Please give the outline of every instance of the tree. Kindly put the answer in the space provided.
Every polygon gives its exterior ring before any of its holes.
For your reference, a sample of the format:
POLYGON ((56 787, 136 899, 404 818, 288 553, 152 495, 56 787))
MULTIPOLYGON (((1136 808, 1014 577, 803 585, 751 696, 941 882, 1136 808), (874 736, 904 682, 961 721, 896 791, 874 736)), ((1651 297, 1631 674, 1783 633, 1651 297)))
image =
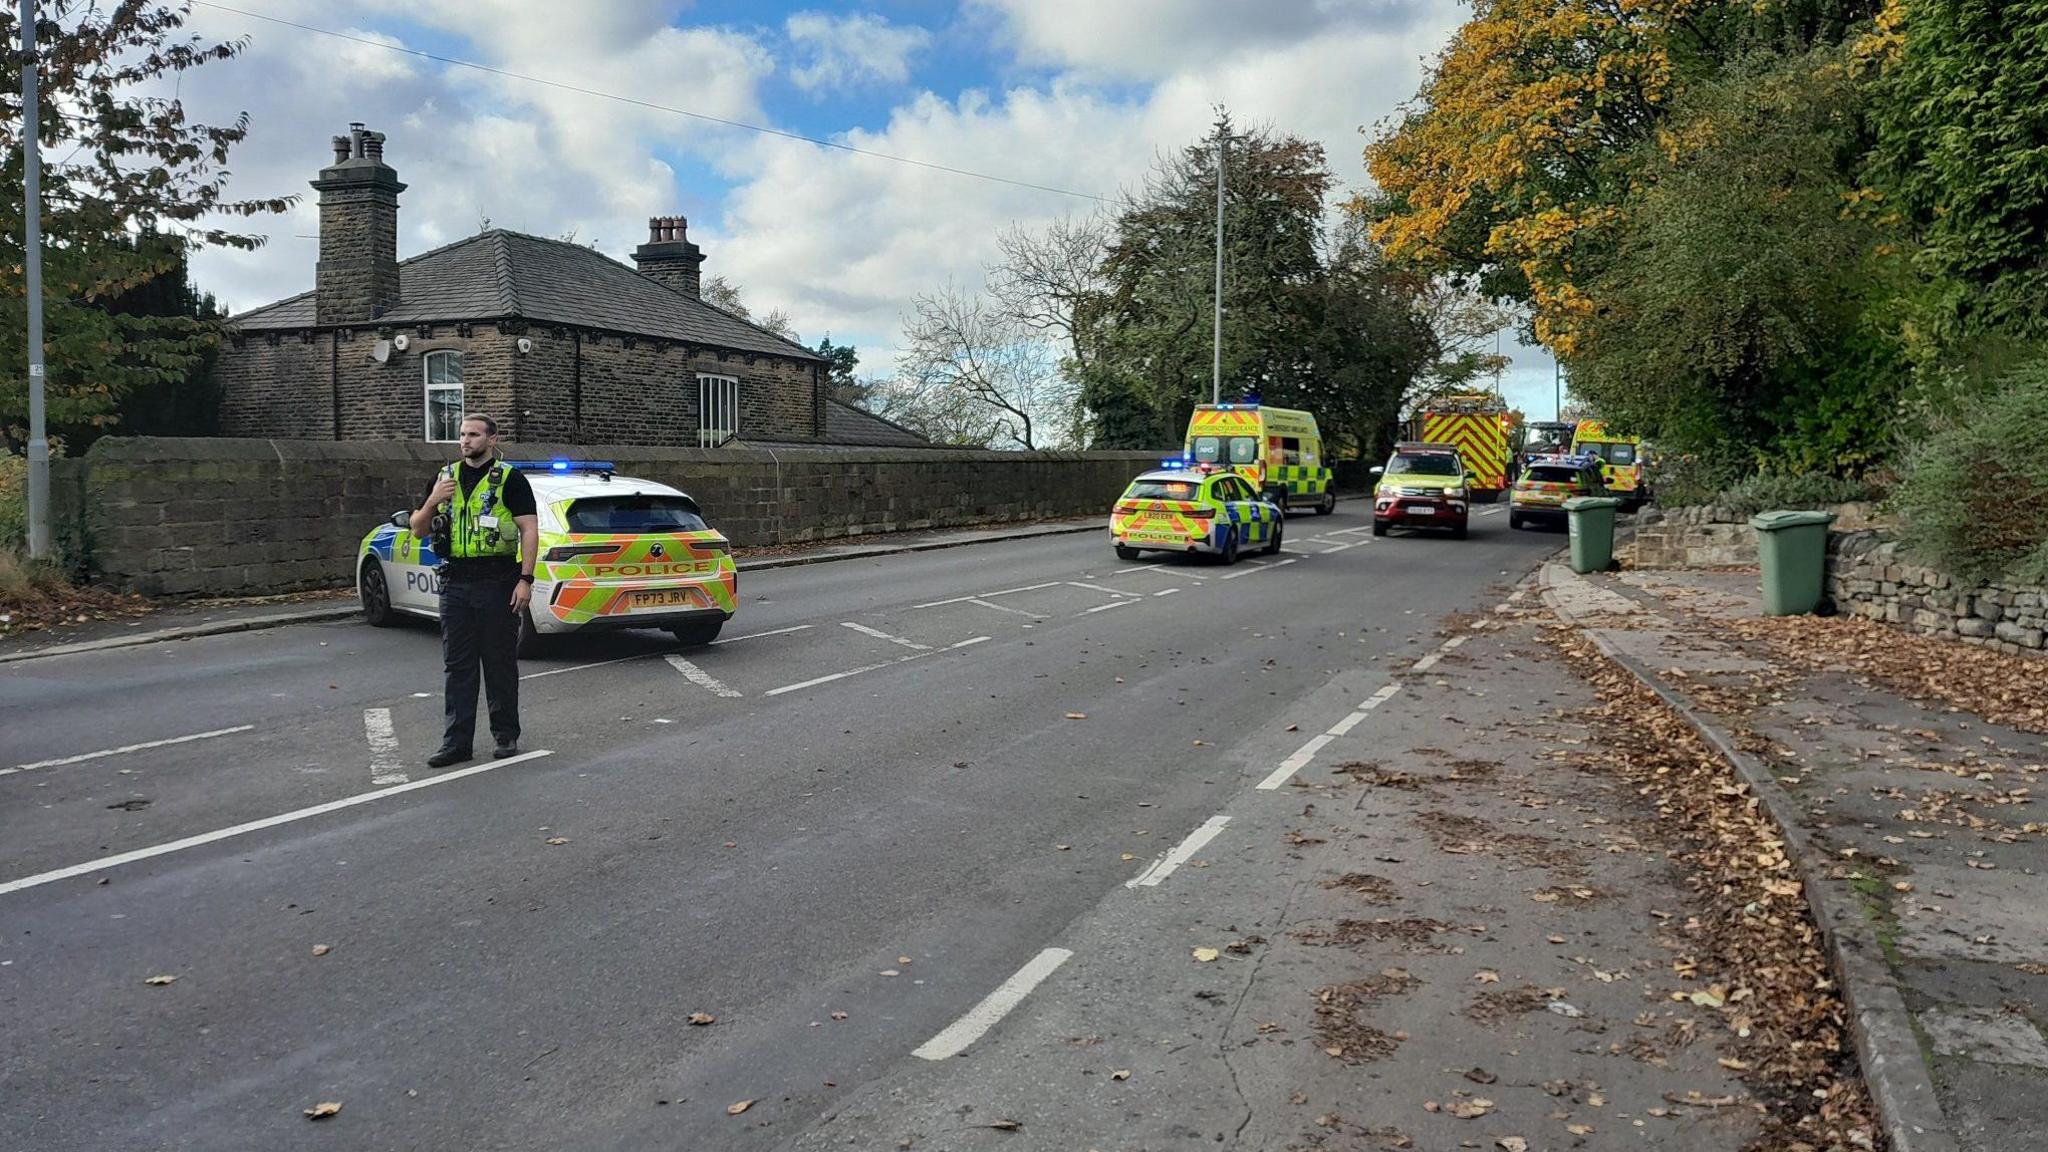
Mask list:
MULTIPOLYGON (((26 117, 17 88, 0 89, 0 138, 7 145, 0 171, 0 436, 16 455, 26 451, 26 302, 23 203, 25 125, 33 124, 44 155, 42 205, 47 415, 52 427, 105 428, 120 421, 122 400, 141 386, 175 384, 199 367, 218 336, 214 323, 195 316, 116 311, 107 302, 173 272, 193 248, 212 246, 254 249, 264 238, 235 230, 233 222, 287 209, 293 198, 236 199, 227 195, 228 154, 248 133, 246 113, 227 125, 195 124, 160 82, 239 54, 244 42, 211 43, 177 34, 190 12, 187 5, 123 0, 104 8, 84 0, 56 0, 42 4, 37 23, 39 107, 26 117)), ((19 57, 21 31, 12 5, 0 17, 10 61, 19 57)))
POLYGON ((856 349, 850 345, 834 345, 827 333, 814 350, 828 361, 828 385, 834 399, 849 405, 862 406, 870 395, 872 382, 859 379, 855 374, 859 361, 856 349))
POLYGON ((1878 136, 1871 173, 1877 187, 1918 233, 1917 267, 1934 283, 1935 322, 1950 339, 2001 331, 2022 339, 2048 339, 2048 122, 2041 111, 2048 94, 2048 53, 2042 52, 2041 29, 2048 24, 2048 0, 1990 3, 1973 0, 1893 0, 1880 26, 1892 36, 1879 44, 1891 63, 1880 81, 1873 115, 1878 136))
POLYGON ((978 407, 992 419, 990 440, 1033 450, 1050 443, 1044 424, 1066 410, 1072 394, 1045 339, 987 297, 971 296, 950 283, 937 292, 918 296, 905 323, 906 350, 901 359, 901 375, 917 393, 929 396, 951 394, 970 402, 968 412, 978 407))
POLYGON ((753 324, 777 336, 796 342, 800 342, 787 313, 778 307, 765 316, 756 318, 742 300, 742 287, 719 275, 714 275, 700 283, 700 299, 742 320, 753 324))

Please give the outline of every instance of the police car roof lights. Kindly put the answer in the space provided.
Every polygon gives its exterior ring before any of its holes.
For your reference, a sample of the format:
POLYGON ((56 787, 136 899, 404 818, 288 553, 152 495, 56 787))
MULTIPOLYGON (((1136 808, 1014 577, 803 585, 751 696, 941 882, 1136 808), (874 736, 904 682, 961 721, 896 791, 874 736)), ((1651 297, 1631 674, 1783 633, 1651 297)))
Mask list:
POLYGON ((617 466, 611 461, 577 461, 558 459, 547 461, 506 461, 510 466, 527 471, 543 471, 558 474, 569 474, 573 473, 596 474, 608 477, 617 472, 617 466))

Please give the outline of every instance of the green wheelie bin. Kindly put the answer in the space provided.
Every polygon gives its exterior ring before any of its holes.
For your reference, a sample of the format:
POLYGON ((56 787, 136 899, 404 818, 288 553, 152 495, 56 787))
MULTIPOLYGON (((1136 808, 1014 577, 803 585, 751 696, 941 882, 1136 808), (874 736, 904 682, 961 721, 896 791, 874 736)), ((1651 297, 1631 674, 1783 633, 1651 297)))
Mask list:
POLYGON ((1565 501, 1563 507, 1568 515, 1570 565, 1574 572, 1584 574, 1606 570, 1612 563, 1616 515, 1622 501, 1612 497, 1575 497, 1565 501))
POLYGON ((1752 517, 1749 524, 1756 530, 1761 564, 1762 592, 1766 615, 1776 616, 1797 615, 1812 613, 1823 599, 1828 528, 1836 516, 1831 512, 1782 510, 1762 513, 1752 517))

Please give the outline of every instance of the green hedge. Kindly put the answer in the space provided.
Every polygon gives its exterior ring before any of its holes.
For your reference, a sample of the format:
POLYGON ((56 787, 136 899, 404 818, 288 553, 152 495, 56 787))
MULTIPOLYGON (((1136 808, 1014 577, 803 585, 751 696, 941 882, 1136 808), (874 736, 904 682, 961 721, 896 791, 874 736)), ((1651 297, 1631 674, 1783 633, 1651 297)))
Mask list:
POLYGON ((1909 457, 1909 471, 1897 495, 1906 544, 1916 557, 1967 582, 2009 579, 2027 583, 2048 582, 2048 361, 2037 361, 2008 375, 1988 398, 1981 401, 1951 428, 1934 436, 1909 457))

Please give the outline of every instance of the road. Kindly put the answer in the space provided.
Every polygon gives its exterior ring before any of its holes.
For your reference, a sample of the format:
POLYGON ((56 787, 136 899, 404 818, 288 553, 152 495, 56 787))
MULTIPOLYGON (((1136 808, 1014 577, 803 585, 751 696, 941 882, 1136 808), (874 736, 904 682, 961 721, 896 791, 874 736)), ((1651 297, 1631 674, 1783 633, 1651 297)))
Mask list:
MULTIPOLYGON (((1227 804, 1284 775, 1289 758, 1432 647, 1443 615, 1480 608, 1564 542, 1561 534, 1510 531, 1498 505, 1475 517, 1471 539, 1371 535, 1363 504, 1346 501, 1334 517, 1294 516, 1284 554, 1235 566, 1118 562, 1095 533, 779 570, 742 577, 742 610, 718 645, 681 654, 656 634, 582 640, 522 666, 527 758, 436 774, 422 764, 439 737, 438 642, 430 626, 309 625, 0 666, 0 1149, 275 1149, 309 1142, 306 1107, 340 1101, 319 1142, 341 1148, 774 1148, 791 1146, 863 1085, 908 1074, 964 1036, 970 1057, 1059 993, 1063 933, 1110 902, 1165 889, 1126 887, 1227 804), (1019 995, 973 1013, 999 987, 1019 995), (1135 834, 1155 848, 1118 854, 1135 834)), ((1173 877, 1185 896, 1223 867, 1173 877)))

